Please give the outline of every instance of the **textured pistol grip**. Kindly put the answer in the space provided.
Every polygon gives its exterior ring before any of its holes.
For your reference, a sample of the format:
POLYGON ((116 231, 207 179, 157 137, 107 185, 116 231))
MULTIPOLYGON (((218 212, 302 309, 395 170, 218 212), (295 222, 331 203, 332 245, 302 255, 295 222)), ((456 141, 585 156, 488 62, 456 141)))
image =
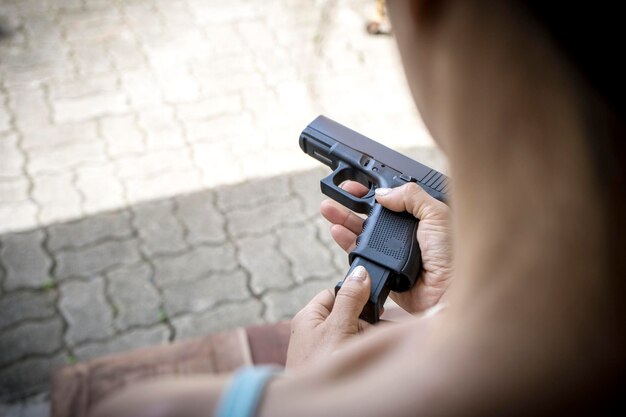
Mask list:
POLYGON ((357 256, 377 264, 390 271, 388 282, 389 289, 396 292, 402 292, 411 288, 415 283, 421 269, 421 254, 416 235, 418 224, 418 220, 407 212, 398 213, 387 209, 376 202, 364 224, 363 232, 358 236, 356 248, 349 255, 351 264, 357 256))

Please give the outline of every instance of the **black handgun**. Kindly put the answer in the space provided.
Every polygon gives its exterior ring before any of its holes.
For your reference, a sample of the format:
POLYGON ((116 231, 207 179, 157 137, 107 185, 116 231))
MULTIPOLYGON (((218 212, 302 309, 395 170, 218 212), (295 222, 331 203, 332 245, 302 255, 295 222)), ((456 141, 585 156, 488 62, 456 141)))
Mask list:
MULTIPOLYGON (((299 144, 303 151, 331 168, 333 172, 321 181, 321 192, 357 213, 369 214, 356 241, 356 247, 349 255, 350 268, 346 276, 358 265, 363 265, 369 272, 372 284, 370 297, 360 316, 369 323, 378 323, 382 307, 390 291, 402 292, 411 289, 421 272, 421 254, 416 235, 418 222, 411 214, 394 212, 383 207, 375 201, 375 189, 379 187, 393 188, 409 182, 415 182, 436 199, 446 202, 446 193, 449 183, 445 175, 380 144, 324 116, 319 116, 300 133, 299 144), (346 180, 357 181, 370 189, 363 197, 356 197, 339 187, 346 180)), ((343 280, 336 285, 335 292, 343 285, 343 280)))

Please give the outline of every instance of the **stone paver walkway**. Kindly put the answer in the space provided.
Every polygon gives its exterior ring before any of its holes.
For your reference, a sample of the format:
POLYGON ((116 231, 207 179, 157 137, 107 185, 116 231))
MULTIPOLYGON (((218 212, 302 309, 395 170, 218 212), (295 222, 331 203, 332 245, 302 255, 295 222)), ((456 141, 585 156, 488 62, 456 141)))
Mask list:
POLYGON ((302 153, 297 145, 298 133, 320 112, 440 169, 444 164, 416 115, 391 38, 368 36, 363 25, 374 9, 374 1, 138 0, 1 0, 0 5, 0 177, 0 403, 35 395, 29 403, 0 405, 0 415, 46 415, 47 376, 55 366, 123 350, 181 339, 240 325, 288 318, 319 290, 333 285, 347 269, 347 258, 336 249, 317 210, 321 198, 318 181, 328 172, 302 153))

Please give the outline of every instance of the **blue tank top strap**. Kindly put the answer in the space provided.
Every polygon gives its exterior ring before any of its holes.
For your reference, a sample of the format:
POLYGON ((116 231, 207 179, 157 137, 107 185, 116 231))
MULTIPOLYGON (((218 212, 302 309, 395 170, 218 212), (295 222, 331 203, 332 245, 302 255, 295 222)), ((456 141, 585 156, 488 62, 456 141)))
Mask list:
POLYGON ((217 409, 216 417, 255 417, 266 386, 270 379, 283 371, 283 368, 275 366, 247 366, 237 370, 223 395, 221 397, 217 409))

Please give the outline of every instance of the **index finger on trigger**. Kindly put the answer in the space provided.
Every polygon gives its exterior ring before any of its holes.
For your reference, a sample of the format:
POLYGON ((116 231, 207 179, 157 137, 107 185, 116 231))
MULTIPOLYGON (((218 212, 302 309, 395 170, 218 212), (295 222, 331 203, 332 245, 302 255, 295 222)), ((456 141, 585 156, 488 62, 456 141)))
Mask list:
POLYGON ((357 197, 361 197, 365 196, 370 189, 363 185, 358 182, 350 180, 347 180, 340 184, 340 188, 357 197))

